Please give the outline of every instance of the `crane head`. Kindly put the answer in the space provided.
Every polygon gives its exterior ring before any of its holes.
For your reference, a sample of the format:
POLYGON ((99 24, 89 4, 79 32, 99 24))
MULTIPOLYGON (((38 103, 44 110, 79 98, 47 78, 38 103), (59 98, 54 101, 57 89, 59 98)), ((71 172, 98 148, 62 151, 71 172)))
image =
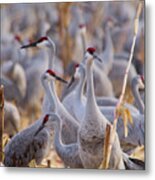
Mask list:
POLYGON ((79 64, 75 64, 74 69, 75 67, 75 74, 73 75, 72 76, 70 81, 67 87, 68 88, 72 85, 75 80, 76 77, 75 76, 76 73, 78 68, 79 68, 79 64))
POLYGON ((48 69, 45 74, 45 77, 49 80, 57 80, 64 83, 68 83, 68 82, 57 75, 53 70, 49 69, 48 69))
POLYGON ((139 87, 140 89, 144 89, 145 88, 145 84, 144 77, 145 76, 141 75, 139 81, 138 80, 139 87))
POLYGON ((75 63, 75 67, 74 65, 75 69, 76 70, 79 66, 78 62, 76 65, 75 63))
POLYGON ((44 128, 49 119, 49 114, 46 114, 44 117, 42 122, 40 126, 36 132, 35 132, 34 136, 37 136, 40 131, 44 128))
POLYGON ((85 68, 83 64, 81 62, 80 64, 76 64, 75 67, 75 72, 73 76, 72 76, 70 81, 67 87, 68 88, 73 84, 76 79, 80 80, 79 79, 82 77, 80 76, 85 76, 85 68))
POLYGON ((80 79, 81 78, 81 74, 83 71, 82 70, 82 66, 84 68, 82 64, 76 64, 75 67, 74 79, 80 79))
POLYGON ((145 88, 144 83, 144 77, 143 76, 137 75, 137 76, 133 78, 132 83, 133 85, 137 85, 139 89, 144 89, 145 88))
POLYGON ((31 43, 27 45, 23 45, 21 48, 21 49, 33 47, 41 47, 39 48, 45 47, 49 47, 50 45, 48 37, 44 36, 45 37, 42 37, 38 40, 34 42, 31 42, 31 43))
POLYGON ((86 27, 86 25, 84 24, 79 24, 79 28, 81 29, 86 27))
POLYGON ((88 47, 90 48, 87 48, 85 55, 85 59, 93 59, 91 60, 96 59, 101 62, 103 61, 98 57, 98 55, 96 53, 96 48, 92 47, 88 47))
POLYGON ((59 123, 60 123, 60 118, 57 114, 52 112, 53 113, 50 113, 48 118, 48 122, 46 126, 48 126, 50 128, 51 127, 52 128, 59 123))
POLYGON ((86 25, 84 24, 79 24, 79 29, 81 33, 85 33, 86 31, 86 25))
POLYGON ((96 51, 96 48, 92 47, 88 47, 90 48, 87 48, 87 52, 88 52, 93 55, 96 51))
POLYGON ((46 114, 43 120, 42 125, 45 125, 47 122, 49 118, 49 114, 46 114))
POLYGON ((20 36, 19 36, 17 33, 14 37, 15 40, 21 44, 22 44, 22 40, 20 36))

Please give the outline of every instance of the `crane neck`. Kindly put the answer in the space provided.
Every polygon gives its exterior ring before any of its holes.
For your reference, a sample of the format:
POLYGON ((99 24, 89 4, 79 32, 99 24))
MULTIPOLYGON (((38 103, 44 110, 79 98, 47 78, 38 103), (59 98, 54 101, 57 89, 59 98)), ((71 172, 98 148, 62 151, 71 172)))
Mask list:
POLYGON ((48 37, 50 44, 50 48, 48 48, 49 62, 48 67, 49 65, 49 69, 53 69, 55 57, 56 49, 54 42, 49 38, 48 37))
POLYGON ((60 100, 59 99, 57 94, 55 85, 54 81, 52 81, 50 82, 51 88, 51 92, 53 95, 54 100, 57 105, 57 106, 61 104, 60 100))
MULTIPOLYGON (((51 46, 49 47, 51 47, 49 53, 49 69, 53 69, 54 67, 55 56, 56 50, 55 43, 49 38, 48 37, 51 46)), ((51 91, 53 95, 55 101, 58 105, 60 102, 60 101, 57 95, 55 87, 54 81, 51 81, 50 85, 51 83, 51 87, 52 91, 51 91)))
POLYGON ((42 84, 44 88, 46 95, 46 96, 50 103, 50 109, 52 112, 56 112, 56 104, 54 95, 51 88, 50 82, 49 82, 45 79, 42 77, 42 84))
POLYGON ((84 71, 83 73, 82 71, 81 76, 76 88, 75 87, 75 91, 77 95, 77 99, 81 101, 84 93, 84 88, 86 81, 86 76, 84 71))
POLYGON ((136 103, 141 114, 144 114, 144 104, 141 98, 139 91, 139 87, 137 82, 132 82, 132 90, 135 100, 136 103))
POLYGON ((97 107, 96 100, 95 100, 94 85, 93 74, 92 67, 93 63, 92 65, 93 62, 87 62, 86 64, 86 68, 87 84, 87 103, 86 107, 88 107, 88 109, 92 109, 93 107, 94 111, 97 107))
POLYGON ((106 27, 105 32, 105 43, 106 43, 104 51, 104 57, 105 55, 104 61, 108 63, 112 63, 111 62, 113 59, 114 54, 113 49, 113 44, 111 36, 110 28, 108 27, 106 27))
POLYGON ((85 32, 81 32, 80 34, 82 43, 83 54, 83 58, 86 50, 86 36, 85 32))
POLYGON ((58 120, 54 125, 54 145, 56 150, 58 154, 58 155, 63 153, 62 152, 63 149, 62 149, 64 145, 62 142, 61 135, 62 129, 61 125, 62 127, 60 120, 58 120))

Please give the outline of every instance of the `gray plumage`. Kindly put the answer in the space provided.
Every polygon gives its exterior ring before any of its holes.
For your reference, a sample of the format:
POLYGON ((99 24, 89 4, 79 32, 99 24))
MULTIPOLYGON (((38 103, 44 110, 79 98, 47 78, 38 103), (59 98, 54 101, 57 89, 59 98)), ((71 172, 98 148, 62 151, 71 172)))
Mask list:
POLYGON ((8 167, 10 166, 13 167, 27 167, 30 162, 34 159, 38 165, 39 164, 40 164, 43 158, 46 157, 49 152, 51 143, 51 139, 50 135, 51 127, 43 125, 43 118, 42 118, 38 120, 33 124, 27 128, 15 135, 6 146, 5 148, 4 155, 5 153, 4 165, 8 167))
POLYGON ((4 106, 4 128, 5 132, 11 136, 12 136, 19 131, 21 125, 21 121, 19 112, 16 106, 14 105, 9 102, 5 101, 4 106))
POLYGON ((145 109, 143 100, 139 92, 139 89, 144 89, 144 85, 140 76, 139 75, 135 77, 134 77, 131 84, 132 90, 132 92, 135 98, 135 104, 136 104, 138 108, 140 113, 143 114, 144 114, 144 109, 145 109))
POLYGON ((24 98, 23 102, 25 106, 30 107, 30 109, 32 109, 40 104, 40 101, 43 96, 44 95, 42 86, 40 80, 41 76, 48 67, 50 68, 54 65, 54 69, 58 69, 58 71, 62 73, 62 65, 59 59, 57 57, 57 60, 55 64, 54 64, 55 46, 54 42, 52 41, 50 37, 41 37, 39 40, 33 43, 28 45, 24 45, 20 48, 24 49, 27 48, 38 47, 42 49, 38 54, 37 57, 32 57, 30 65, 26 68, 26 72, 27 82, 28 86, 25 98, 24 98), (46 49, 46 50, 41 48, 45 47, 46 49), (34 47, 32 44, 35 44, 34 47))
POLYGON ((62 104, 57 96, 57 94, 55 90, 55 86, 53 81, 56 79, 50 77, 49 74, 45 73, 42 77, 42 83, 46 92, 46 95, 43 104, 43 114, 45 114, 48 112, 55 112, 59 115, 62 120, 63 127, 62 128, 62 134, 63 140, 62 138, 63 143, 67 144, 75 142, 77 142, 77 136, 79 125, 76 120, 72 117, 62 104))
MULTIPOLYGON (((145 134, 144 129, 145 126, 144 115, 135 113, 136 114, 132 113, 131 114, 133 120, 133 124, 128 123, 128 135, 126 138, 124 135, 124 127, 122 118, 119 118, 117 126, 117 131, 121 142, 128 143, 135 146, 142 145, 144 144, 144 138, 145 134)), ((115 107, 102 107, 104 108, 100 108, 101 113, 109 120, 109 122, 113 123, 115 111, 115 107)))
MULTIPOLYGON (((106 125, 109 124, 108 120, 106 119, 104 115, 102 115, 96 103, 95 98, 93 87, 93 83, 92 66, 93 56, 91 56, 87 51, 86 56, 87 78, 87 101, 85 115, 83 120, 80 126, 79 133, 79 150, 81 159, 84 166, 84 168, 98 168, 102 161, 103 157, 103 152, 104 140, 106 125)), ((123 169, 125 168, 122 157, 122 152, 120 147, 119 140, 117 134, 116 134, 114 143, 112 149, 109 168, 112 169, 123 169)))
POLYGON ((55 114, 53 114, 52 123, 52 124, 54 128, 55 133, 54 138, 54 146, 57 153, 64 163, 65 165, 65 167, 76 168, 83 168, 83 166, 81 160, 79 156, 78 145, 77 143, 68 144, 64 144, 62 141, 62 134, 61 136, 62 128, 62 123, 59 117, 55 114))
MULTIPOLYGON (((123 83, 123 81, 126 69, 128 62, 126 61, 121 60, 123 61, 117 61, 117 60, 115 61, 114 59, 111 71, 109 73, 109 77, 112 83, 114 92, 116 97, 120 95, 123 83)), ((137 74, 134 66, 131 64, 129 72, 128 79, 127 88, 131 89, 131 82, 132 80, 137 74)))
MULTIPOLYGON (((144 89, 144 85, 142 81, 142 78, 138 75, 134 77, 133 78, 131 82, 131 87, 132 93, 134 97, 135 101, 136 106, 137 104, 138 109, 136 108, 132 105, 128 103, 126 103, 124 104, 126 108, 128 108, 131 112, 132 113, 136 113, 140 114, 138 113, 144 114, 144 103, 142 98, 139 92, 139 89, 144 89)), ((98 97, 97 100, 97 104, 100 106, 116 106, 118 102, 118 99, 111 97, 98 97)))
POLYGON ((108 74, 110 71, 112 67, 114 56, 114 51, 113 44, 111 36, 111 26, 115 25, 114 24, 113 20, 112 19, 110 20, 104 20, 106 21, 105 24, 105 32, 104 30, 105 36, 105 46, 104 50, 100 55, 102 62, 98 62, 96 61, 95 60, 94 65, 97 65, 101 71, 105 73, 106 74, 108 74))
MULTIPOLYGON (((85 106, 86 106, 86 97, 84 95, 84 88, 86 77, 85 67, 81 64, 77 67, 76 68, 75 73, 73 78, 76 82, 75 87, 63 100, 62 102, 65 107, 72 116, 77 119, 78 122, 81 122, 83 118, 85 106)), ((71 84, 72 82, 69 84, 71 84)), ((74 81, 73 82, 74 84, 74 81)))
POLYGON ((13 61, 9 61, 5 63, 4 63, 2 67, 2 72, 4 76, 2 78, 2 83, 4 83, 4 88, 6 89, 5 98, 9 100, 13 100, 13 99, 17 101, 17 103, 21 102, 22 100, 25 96, 27 88, 26 75, 24 70, 22 66, 17 61, 11 62, 13 61), (13 89, 15 94, 14 94, 10 91, 6 90, 9 88, 13 89))

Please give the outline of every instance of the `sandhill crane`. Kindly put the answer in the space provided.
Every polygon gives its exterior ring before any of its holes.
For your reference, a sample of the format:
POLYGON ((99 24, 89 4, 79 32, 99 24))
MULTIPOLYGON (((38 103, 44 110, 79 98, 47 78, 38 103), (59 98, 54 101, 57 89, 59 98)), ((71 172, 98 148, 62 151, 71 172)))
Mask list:
POLYGON ((144 89, 144 85, 142 81, 143 81, 143 76, 138 76, 140 75, 137 76, 133 79, 131 84, 133 93, 135 98, 135 104, 136 104, 138 108, 140 113, 143 114, 144 114, 144 104, 139 92, 139 89, 144 89))
MULTIPOLYGON (((124 105, 130 110, 133 121, 133 125, 132 126, 129 122, 128 127, 128 137, 125 138, 124 135, 123 128, 120 128, 124 126, 123 125, 122 118, 119 118, 118 125, 118 131, 117 131, 121 142, 129 143, 130 144, 134 146, 143 145, 144 145, 144 128, 145 124, 144 117, 144 104, 142 100, 138 91, 139 88, 144 88, 144 85, 140 76, 137 76, 133 78, 131 87, 132 87, 133 94, 137 103, 139 109, 133 108, 133 106, 129 104, 124 105), (138 113, 137 111, 138 109, 138 113)), ((100 107, 100 110, 110 122, 113 122, 114 118, 115 107, 100 107)))
POLYGON ((8 78, 2 74, 2 76, 0 78, 1 84, 3 84, 4 88, 5 89, 4 94, 6 98, 6 100, 10 101, 15 100, 17 103, 21 101, 22 97, 21 98, 21 94, 18 88, 15 83, 8 78), (11 92, 10 90, 11 88, 11 92))
POLYGON ((82 64, 77 64, 75 67, 75 73, 74 75, 72 80, 71 80, 70 84, 74 81, 73 79, 76 79, 76 81, 78 81, 75 87, 63 100, 63 102, 62 102, 65 107, 70 113, 73 117, 77 119, 79 122, 82 121, 84 113, 84 111, 86 103, 86 97, 84 95, 84 87, 86 78, 86 74, 84 65, 82 64))
MULTIPOLYGON (((140 97, 139 89, 144 89, 143 78, 143 76, 138 75, 132 79, 131 86, 132 93, 134 97, 135 101, 136 106, 137 104, 138 109, 133 106, 133 105, 126 103, 124 104, 126 108, 127 108, 132 112, 130 113, 134 113, 138 114, 136 113, 140 114, 138 113, 144 114, 144 105, 141 95, 140 97)), ((117 102, 118 104, 118 100, 117 98, 109 97, 101 97, 97 98, 97 104, 100 106, 116 106, 117 102)))
MULTIPOLYGON (((79 121, 80 121, 84 118, 82 118, 84 115, 86 103, 86 97, 84 94, 85 76, 85 68, 82 64, 78 65, 77 63, 75 73, 69 85, 69 86, 73 83, 75 84, 75 88, 63 99, 63 103, 65 107, 71 114, 74 117, 79 121)), ((102 106, 111 106, 116 106, 118 102, 118 99, 113 97, 97 97, 96 100, 98 106, 101 106, 100 108, 103 109, 102 106)), ((125 103, 124 106, 129 109, 131 113, 138 113, 139 115, 139 110, 132 105, 127 103, 125 103)), ((105 110, 106 107, 104 107, 105 110)))
MULTIPOLYGON (((80 155, 84 168, 97 168, 99 165, 103 157, 102 150, 103 152, 103 143, 104 133, 106 126, 109 122, 105 117, 100 111, 96 103, 95 98, 93 87, 92 67, 91 69, 91 67, 93 62, 93 58, 97 58, 94 52, 96 50, 92 48, 88 48, 85 57, 87 72, 87 99, 86 110, 84 118, 80 125, 79 133, 79 137, 78 141, 79 145, 79 151, 80 155)), ((123 153, 120 147, 119 140, 117 134, 116 134, 114 143, 112 149, 112 154, 111 156, 109 168, 124 169, 126 165, 126 167, 130 169, 143 169, 144 167, 142 162, 143 166, 139 165, 135 164, 135 161, 131 162, 131 160, 127 155, 123 153), (125 162, 125 166, 124 165, 125 162)))
POLYGON ((52 126, 50 124, 50 119, 53 117, 49 114, 48 114, 38 120, 33 124, 27 128, 16 134, 5 147, 5 154, 4 165, 10 167, 8 166, 15 167, 27 167, 31 160, 35 160, 37 164, 40 164, 43 159, 43 158, 47 156, 49 152, 51 144, 51 138, 50 134, 52 126))
MULTIPOLYGON (((111 17, 110 17, 106 19, 105 27, 106 41, 106 47, 104 51, 100 55, 102 62, 95 62, 94 68, 95 70, 94 78, 95 90, 95 94, 98 96, 112 96, 115 94, 116 95, 118 96, 120 94, 124 75, 127 65, 127 61, 119 62, 118 58, 115 58, 114 60, 113 42, 111 37, 110 28, 111 24, 115 26, 117 23, 115 19, 111 17), (100 81, 101 69, 103 74, 102 75, 105 82, 105 83, 102 81, 104 80, 101 80, 100 81), (99 93, 99 89, 102 89, 102 93, 104 94, 99 93), (103 82, 106 86, 102 87, 103 82), (108 74, 108 77, 104 76, 108 74), (109 95, 107 91, 107 90, 109 90, 109 95), (112 81, 112 85, 110 85, 111 83, 112 81), (114 89, 114 94, 112 92, 113 92, 114 89), (105 93, 103 93, 103 92, 105 91, 105 93), (110 77, 110 82, 109 80, 110 77), (100 83, 95 83, 98 82, 100 83), (96 66, 97 64, 97 68, 96 66)), ((137 75, 136 71, 133 65, 133 63, 130 68, 128 82, 128 87, 130 87, 131 80, 137 75)), ((86 33, 86 31, 83 32, 85 33, 82 33, 83 42, 83 46, 86 44, 85 39, 83 34, 86 33)))
POLYGON ((93 63, 96 64, 103 72, 104 70, 104 73, 108 74, 112 67, 114 55, 114 51, 112 39, 111 34, 111 29, 116 23, 112 17, 107 17, 105 20, 105 31, 104 29, 105 37, 105 47, 103 51, 100 55, 102 62, 97 62, 97 61, 93 63))
MULTIPOLYGON (((127 65, 128 62, 126 61, 121 60, 123 61, 115 60, 114 59, 113 64, 111 71, 109 73, 109 77, 112 83, 114 91, 116 96, 119 96, 121 92, 121 88, 122 86, 123 80, 127 65)), ((130 84, 131 84, 132 79, 137 75, 135 68, 133 65, 132 63, 129 71, 128 81, 127 88, 131 88, 130 84)))
MULTIPOLYGON (((132 62, 136 70, 137 74, 142 75, 144 75, 144 64, 139 60, 141 59, 139 59, 134 56, 132 62)), ((129 53, 124 51, 120 53, 115 53, 114 58, 116 60, 121 60, 119 61, 125 60, 123 61, 128 61, 129 57, 129 53)))
POLYGON ((9 61, 3 64, 2 67, 2 72, 4 76, 2 78, 2 83, 4 83, 4 87, 6 90, 5 95, 6 99, 11 100, 13 100, 16 96, 17 98, 15 99, 18 103, 22 101, 22 100, 25 96, 27 88, 26 76, 25 72, 23 68, 18 62, 18 61, 13 60, 15 61, 9 61), (17 94, 12 94, 12 92, 8 91, 8 87, 9 88, 16 90, 15 89, 17 90, 17 94), (8 82, 7 80, 8 78, 8 82))
MULTIPOLYGON (((63 144, 61 137, 62 125, 61 120, 57 114, 51 113, 49 114, 52 115, 51 123, 53 127, 55 132, 54 135, 54 146, 57 153, 63 162, 64 162, 65 166, 65 167, 74 168, 83 168, 83 166, 82 162, 80 158, 79 151, 79 145, 76 141, 76 143, 68 144, 69 145, 63 144)), ((135 169, 139 170, 140 169, 144 169, 144 165, 145 166, 143 162, 137 159, 133 159, 128 156, 127 154, 123 153, 123 160, 126 169, 135 169)))
POLYGON ((43 104, 43 114, 45 114, 48 112, 54 111, 55 112, 59 115, 62 120, 62 125, 63 123, 62 130, 62 138, 63 143, 67 144, 72 143, 77 141, 77 134, 79 126, 78 122, 73 118, 60 101, 56 93, 55 89, 54 80, 57 79, 61 81, 66 82, 59 77, 57 76, 55 72, 51 70, 48 70, 43 74, 42 79, 42 83, 44 88, 46 92, 46 98, 43 104))
POLYGON ((19 112, 16 106, 11 103, 7 101, 5 101, 4 106, 4 129, 7 134, 9 134, 9 136, 12 136, 19 131, 21 125, 21 121, 19 112))
MULTIPOLYGON (((144 127, 145 127, 144 115, 139 113, 140 114, 134 113, 131 114, 133 120, 133 124, 128 123, 128 135, 126 138, 124 135, 124 130, 122 118, 119 118, 118 123, 117 130, 121 143, 129 144, 135 146, 135 147, 140 145, 144 145, 145 141, 144 137, 145 137, 144 127)), ((101 113, 112 123, 114 119, 115 109, 115 107, 102 107, 104 108, 100 108, 101 113)))
POLYGON ((2 35, 1 42, 1 51, 2 49, 1 54, 1 62, 7 62, 9 60, 14 58, 14 60, 17 56, 17 51, 19 46, 17 45, 19 45, 15 36, 13 35, 15 34, 7 34, 7 39, 4 38, 4 40, 2 35), (14 48, 12 48, 12 44, 14 44, 14 48))
MULTIPOLYGON (((80 82, 77 83, 74 90, 65 98, 64 97, 63 103, 67 110, 80 122, 83 120, 83 117, 85 113, 86 107, 86 98, 83 93, 83 88, 85 79, 84 75, 85 69, 81 63, 79 66, 77 66, 75 74, 74 79, 79 79, 80 77, 80 82)), ((135 108, 133 105, 126 103, 123 105, 130 110, 133 120, 133 125, 129 124, 128 127, 129 131, 128 136, 126 139, 124 136, 124 128, 123 123, 121 117, 118 123, 118 134, 121 142, 125 143, 129 143, 133 145, 133 146, 142 145, 144 144, 144 115, 140 115, 139 109, 135 108)), ((97 105, 99 106, 101 112, 105 115, 108 120, 112 123, 114 118, 115 107, 118 102, 118 98, 108 97, 99 97, 101 98, 96 98, 97 105)), ((143 88, 143 84, 141 80, 140 76, 133 78, 132 84, 133 96, 134 94, 135 98, 139 96, 135 94, 137 92, 137 88, 139 87, 143 88), (139 85, 136 84, 138 83, 139 85)))
MULTIPOLYGON (((116 96, 119 96, 121 92, 121 89, 124 75, 126 67, 127 67, 127 61, 129 58, 129 54, 125 53, 124 53, 125 47, 125 43, 128 42, 129 37, 130 39, 130 43, 131 41, 132 43, 133 35, 132 31, 131 26, 132 28, 131 24, 133 24, 133 20, 131 21, 130 22, 128 18, 127 21, 123 22, 121 27, 118 29, 114 28, 116 29, 116 32, 114 32, 112 37, 114 46, 115 48, 115 52, 117 52, 116 56, 115 54, 114 57, 114 59, 111 71, 109 73, 109 77, 112 82, 114 91, 116 96), (120 55, 118 57, 117 53, 118 54, 120 55), (125 57, 124 55, 125 54, 125 57)), ((138 72, 142 73, 144 72, 143 65, 141 64, 136 60, 132 60, 134 61, 133 62, 131 65, 129 73, 128 84, 127 88, 131 89, 130 85, 132 80, 137 74, 136 70, 137 68, 138 72), (139 67, 140 65, 140 69, 139 67)), ((127 53, 128 52, 130 52, 131 44, 131 42, 130 44, 128 47, 127 53)), ((140 45, 140 43, 138 43, 138 47, 137 44, 137 43, 138 38, 136 41, 136 45, 138 48, 140 45)), ((136 58, 137 60, 137 57, 134 54, 134 59, 136 58)), ((136 51, 136 48, 135 49, 136 51)))
MULTIPOLYGON (((42 74, 48 68, 48 64, 51 63, 52 59, 50 62, 49 59, 50 57, 48 59, 48 53, 49 53, 53 53, 54 49, 52 48, 51 47, 51 52, 50 51, 46 54, 47 53, 40 54, 40 57, 34 58, 30 66, 26 69, 26 73, 27 81, 28 86, 25 98, 24 98, 23 102, 25 106, 31 109, 31 108, 38 107, 38 104, 40 104, 40 99, 42 98, 43 94, 43 89, 40 80, 40 78, 42 74)), ((20 48, 22 49, 26 49, 25 48, 38 46, 43 43, 43 41, 46 39, 47 41, 47 38, 44 38, 45 37, 41 38, 36 42, 32 43, 28 45, 24 45, 20 48)), ((50 43, 50 40, 49 41, 50 43)), ((50 54, 49 55, 50 56, 50 54)))
POLYGON ((62 134, 61 136, 62 128, 62 123, 60 117, 56 114, 53 113, 52 116, 53 116, 51 122, 52 120, 52 125, 54 128, 55 133, 54 134, 54 146, 57 153, 64 163, 65 165, 65 167, 76 168, 82 168, 83 166, 81 160, 79 156, 78 148, 78 144, 77 143, 67 144, 67 145, 62 142, 62 134))
MULTIPOLYGON (((111 69, 112 69, 113 63, 114 54, 112 38, 111 37, 111 27, 118 23, 116 22, 115 22, 114 18, 110 17, 107 17, 105 21, 105 39, 106 45, 104 50, 100 55, 102 61, 100 62, 95 61, 94 63, 95 75, 94 73, 95 94, 98 96, 99 93, 99 96, 113 96, 113 88, 109 79, 107 76, 111 69), (103 94, 104 95, 100 95, 100 92, 98 92, 98 89, 103 89, 101 90, 103 94), (100 75, 101 75, 103 80, 100 80, 99 74, 100 75), (98 83, 95 82, 98 82, 98 80, 102 81, 98 83), (97 87, 100 85, 102 87, 97 87), (104 87, 102 85, 103 83, 104 87), (105 90, 105 94, 104 92, 105 90)), ((83 43, 83 47, 85 47, 86 42, 87 44, 86 40, 85 35, 86 37, 86 27, 83 25, 81 25, 80 28, 83 29, 84 29, 81 34, 81 38, 83 43)), ((85 48, 83 51, 85 52, 85 48)))
POLYGON ((39 56, 36 58, 31 61, 33 61, 30 67, 26 69, 27 81, 28 85, 29 84, 26 95, 24 99, 24 101, 25 105, 33 109, 34 106, 38 107, 38 104, 40 104, 40 100, 43 96, 43 91, 42 86, 40 80, 41 74, 43 74, 45 70, 49 67, 52 68, 54 64, 54 69, 55 69, 62 72, 62 71, 60 68, 62 65, 58 59, 56 62, 57 63, 54 63, 55 49, 55 45, 53 41, 52 41, 50 37, 48 37, 44 36, 46 37, 41 37, 38 41, 34 42, 31 43, 27 45, 24 45, 20 48, 22 49, 34 47, 38 47, 42 49, 40 56, 39 58, 39 56), (44 49, 41 48, 45 47, 46 48, 46 52, 44 49), (33 79, 33 84, 32 82, 33 79), (59 68, 57 68, 58 66, 59 68))
MULTIPOLYGON (((103 106, 116 106, 118 102, 118 99, 113 97, 97 97, 96 99, 98 106, 102 107, 103 106)), ((135 107, 132 105, 128 103, 124 103, 124 106, 129 109, 131 113, 139 113, 139 110, 135 107)))
MULTIPOLYGON (((107 75, 112 66, 111 64, 113 60, 113 50, 111 36, 109 32, 109 23, 107 20, 107 25, 106 32, 107 36, 106 37, 106 46, 105 51, 101 54, 101 58, 103 58, 104 59, 100 62, 99 63, 95 62, 93 67, 94 75, 94 84, 95 92, 96 96, 114 96, 113 92, 113 88, 110 80, 107 75)), ((82 38, 82 42, 83 52, 85 52, 86 44, 87 44, 86 39, 86 25, 84 24, 80 24, 79 27, 81 37, 80 40, 80 42, 82 38)), ((74 89, 75 85, 75 83, 73 83, 71 87, 68 89, 67 90, 65 89, 63 93, 62 100, 66 96, 74 89)), ((80 60, 81 62, 81 59, 80 60)))
MULTIPOLYGON (((103 157, 103 153, 104 137, 105 133, 106 125, 110 123, 108 121, 105 117, 100 111, 96 103, 95 96, 93 88, 93 81, 92 66, 93 60, 95 56, 95 49, 93 48, 89 48, 88 47, 86 55, 85 53, 85 58, 87 78, 87 100, 86 109, 83 121, 81 122, 79 132, 79 150, 81 159, 84 166, 84 168, 98 168, 101 162, 103 157)), ((115 139, 112 150, 112 154, 110 160, 110 164, 109 168, 112 169, 116 168, 117 169, 124 169, 125 167, 123 162, 122 153, 120 146, 119 141, 117 134, 116 133, 115 139)))
MULTIPOLYGON (((77 134, 78 126, 79 126, 75 119, 74 119, 64 107, 57 96, 55 89, 54 83, 52 80, 51 85, 51 92, 53 95, 53 100, 52 98, 49 102, 49 99, 46 94, 43 102, 43 106, 42 108, 43 114, 44 114, 48 113, 51 109, 51 106, 50 101, 53 101, 57 105, 57 109, 56 109, 58 113, 63 120, 64 123, 63 132, 66 133, 66 131, 67 131, 67 134, 65 134, 65 138, 63 135, 64 139, 64 143, 69 143, 78 141, 77 140, 77 134), (64 130, 66 129, 68 130, 64 130)), ((54 65, 55 52, 56 50, 54 42, 48 37, 42 37, 37 41, 27 45, 22 46, 22 48, 36 47, 36 46, 41 48, 45 47, 49 50, 51 54, 50 58, 51 58, 49 62, 49 68, 52 68, 54 65)), ((53 71, 53 76, 57 75, 54 72, 53 71)))
MULTIPOLYGON (((110 25, 109 20, 107 20, 106 25, 106 31, 105 29, 106 35, 106 47, 102 54, 100 54, 101 60, 100 62, 95 62, 93 67, 94 75, 94 84, 95 92, 96 96, 114 96, 113 92, 113 88, 110 80, 107 75, 110 70, 112 66, 113 56, 113 48, 110 31, 110 25)), ((83 33, 81 33, 81 34, 83 41, 83 46, 84 48, 86 43, 87 44, 86 40, 84 37, 83 33)), ((85 26, 82 27, 85 28, 85 26)), ((86 31, 83 32, 86 33, 86 31)), ((85 52, 85 49, 84 50, 85 52)))

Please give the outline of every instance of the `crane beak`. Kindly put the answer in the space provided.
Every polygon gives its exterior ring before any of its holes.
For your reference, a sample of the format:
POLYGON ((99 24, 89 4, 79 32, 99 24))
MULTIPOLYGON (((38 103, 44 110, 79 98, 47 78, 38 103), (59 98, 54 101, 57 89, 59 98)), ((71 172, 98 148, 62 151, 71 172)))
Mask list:
POLYGON ((32 47, 36 47, 37 46, 37 42, 36 42, 26 45, 24 45, 20 48, 23 49, 32 47))
POLYGON ((93 55, 94 59, 99 60, 97 61, 102 62, 101 58, 97 56, 98 55, 94 53, 93 55))
POLYGON ((72 85, 75 80, 74 76, 73 75, 67 87, 68 88, 72 85))
POLYGON ((42 124, 35 133, 34 136, 37 136, 40 131, 44 128, 44 125, 42 124))
POLYGON ((68 84, 66 83, 69 83, 65 80, 57 76, 55 76, 56 80, 60 81, 60 82, 68 84))

